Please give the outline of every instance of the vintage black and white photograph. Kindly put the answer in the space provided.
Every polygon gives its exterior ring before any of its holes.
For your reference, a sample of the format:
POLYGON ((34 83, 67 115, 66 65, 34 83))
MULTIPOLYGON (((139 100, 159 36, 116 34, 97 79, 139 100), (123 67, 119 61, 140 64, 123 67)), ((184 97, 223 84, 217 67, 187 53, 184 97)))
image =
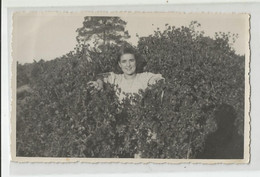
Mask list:
POLYGON ((13 101, 12 120, 12 161, 52 161, 61 162, 82 161, 145 162, 205 162, 249 163, 249 34, 249 15, 245 14, 150 12, 15 12, 12 17, 13 101))

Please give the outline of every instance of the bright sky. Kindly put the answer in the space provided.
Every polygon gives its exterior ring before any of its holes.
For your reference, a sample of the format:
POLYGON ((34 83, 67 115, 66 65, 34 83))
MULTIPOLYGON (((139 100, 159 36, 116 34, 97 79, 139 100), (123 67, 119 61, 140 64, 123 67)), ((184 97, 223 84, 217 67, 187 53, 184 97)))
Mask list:
MULTIPOLYGON (((13 16, 13 39, 12 43, 13 47, 13 58, 21 63, 28 63, 33 62, 33 60, 39 61, 40 59, 49 60, 59 57, 73 50, 76 44, 76 35, 77 37, 76 29, 82 26, 82 24, 84 17, 93 14, 81 13, 42 13, 18 13, 13 16)), ((233 47, 238 54, 245 54, 246 49, 248 46, 247 42, 249 33, 248 28, 248 16, 240 14, 240 15, 229 14, 223 15, 204 14, 158 13, 154 14, 150 13, 128 13, 114 14, 110 13, 104 15, 115 16, 119 16, 128 23, 127 24, 126 28, 131 36, 129 40, 132 44, 136 45, 138 40, 136 33, 140 36, 147 36, 154 33, 153 32, 158 27, 163 30, 166 23, 177 27, 184 26, 188 26, 192 20, 198 21, 202 26, 198 29, 205 31, 205 35, 213 37, 215 32, 227 32, 236 33, 240 36, 233 47)))

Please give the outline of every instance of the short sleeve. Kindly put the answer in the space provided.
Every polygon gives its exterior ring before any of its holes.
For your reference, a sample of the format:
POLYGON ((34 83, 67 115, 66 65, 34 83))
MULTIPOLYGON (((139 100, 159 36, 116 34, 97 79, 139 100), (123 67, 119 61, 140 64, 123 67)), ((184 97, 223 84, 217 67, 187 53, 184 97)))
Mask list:
POLYGON ((114 84, 115 84, 115 82, 116 74, 112 72, 107 72, 109 73, 104 73, 103 76, 103 80, 105 83, 114 84))
POLYGON ((147 83, 148 87, 150 85, 156 84, 159 80, 164 80, 164 79, 161 74, 159 74, 147 73, 147 83))

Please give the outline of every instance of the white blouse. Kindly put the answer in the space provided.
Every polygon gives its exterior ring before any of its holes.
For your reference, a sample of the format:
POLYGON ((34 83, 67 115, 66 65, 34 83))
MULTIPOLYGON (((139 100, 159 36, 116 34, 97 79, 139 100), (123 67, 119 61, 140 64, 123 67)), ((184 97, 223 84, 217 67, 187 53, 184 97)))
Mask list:
POLYGON ((138 95, 139 90, 140 90, 144 91, 149 85, 153 85, 154 84, 158 81, 164 79, 161 74, 155 74, 148 72, 141 73, 137 73, 135 78, 133 79, 125 79, 124 74, 116 74, 112 72, 110 72, 107 77, 104 78, 104 82, 107 83, 109 83, 121 89, 121 92, 118 91, 116 92, 118 96, 120 101, 121 101, 126 97, 125 94, 125 93, 130 94, 128 93, 132 94, 137 93, 138 95))

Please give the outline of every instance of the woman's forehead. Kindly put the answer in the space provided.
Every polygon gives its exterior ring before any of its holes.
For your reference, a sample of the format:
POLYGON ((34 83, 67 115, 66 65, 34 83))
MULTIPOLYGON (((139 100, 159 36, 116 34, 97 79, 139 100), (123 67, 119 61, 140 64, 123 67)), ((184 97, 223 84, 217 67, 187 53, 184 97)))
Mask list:
POLYGON ((121 55, 120 59, 123 60, 135 59, 135 58, 134 54, 128 53, 121 55))

